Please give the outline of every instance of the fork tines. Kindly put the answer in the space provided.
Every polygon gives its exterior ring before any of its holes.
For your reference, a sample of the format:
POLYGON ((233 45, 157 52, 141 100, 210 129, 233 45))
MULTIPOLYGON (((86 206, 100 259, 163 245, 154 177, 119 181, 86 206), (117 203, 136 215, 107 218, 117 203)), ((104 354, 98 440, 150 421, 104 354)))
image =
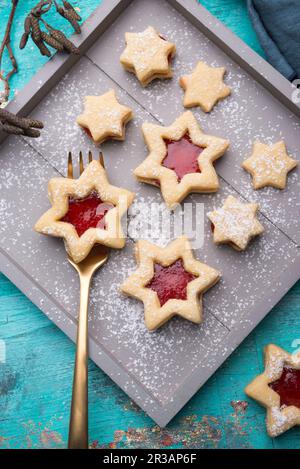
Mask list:
MULTIPOLYGON (((73 177, 73 159, 71 150, 68 154, 67 175, 67 177, 72 179, 73 177)), ((79 171, 80 175, 83 173, 84 169, 83 155, 82 151, 79 151, 79 160, 78 158, 79 164, 79 171)), ((98 157, 100 164, 105 168, 103 154, 101 150, 98 157)), ((92 151, 88 151, 88 163, 92 163, 93 159, 92 151)))

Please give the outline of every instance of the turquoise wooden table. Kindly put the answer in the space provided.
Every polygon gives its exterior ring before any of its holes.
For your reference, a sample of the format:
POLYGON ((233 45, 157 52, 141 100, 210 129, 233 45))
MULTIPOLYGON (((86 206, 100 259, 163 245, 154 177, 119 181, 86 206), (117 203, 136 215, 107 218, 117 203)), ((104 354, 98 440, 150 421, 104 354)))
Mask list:
MULTIPOLYGON (((300 282, 284 298, 166 428, 160 429, 99 369, 91 361, 89 365, 89 430, 91 447, 100 448, 300 448, 300 427, 294 429, 276 439, 269 438, 265 432, 264 410, 254 402, 247 399, 243 391, 245 385, 262 370, 262 349, 266 344, 273 342, 291 352, 300 336, 300 282)), ((55 326, 6 278, 0 274, 0 337, 6 347, 6 361, 0 352, 0 448, 66 448, 71 392, 71 387, 75 349, 73 343, 55 326)), ((258 52, 263 54, 247 16, 245 0, 204 0, 200 2, 258 52)), ((21 52, 17 46, 25 13, 37 0, 28 0, 18 5, 13 35, 15 48, 20 70, 11 83, 13 92, 17 93, 45 61, 32 46, 21 52)), ((79 0, 72 3, 79 7, 84 5, 83 18, 87 17, 100 2, 96 0, 79 0)), ((2 33, 11 0, 3 0, 1 9, 2 33)))

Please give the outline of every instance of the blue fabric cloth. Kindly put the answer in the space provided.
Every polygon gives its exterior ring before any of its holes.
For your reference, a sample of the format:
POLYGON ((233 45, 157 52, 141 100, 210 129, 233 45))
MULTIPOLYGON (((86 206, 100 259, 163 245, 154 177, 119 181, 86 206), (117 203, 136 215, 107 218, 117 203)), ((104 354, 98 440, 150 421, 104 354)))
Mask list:
POLYGON ((252 23, 269 62, 288 79, 292 80, 300 76, 300 0, 247 0, 249 13, 252 23))

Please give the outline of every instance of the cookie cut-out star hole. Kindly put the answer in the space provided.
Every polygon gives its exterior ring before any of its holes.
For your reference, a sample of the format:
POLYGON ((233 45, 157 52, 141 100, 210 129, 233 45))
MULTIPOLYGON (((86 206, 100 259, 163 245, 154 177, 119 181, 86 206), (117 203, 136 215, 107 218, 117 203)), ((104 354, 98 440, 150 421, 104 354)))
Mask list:
POLYGON ((125 240, 121 225, 121 219, 134 199, 134 194, 125 189, 109 185, 105 170, 98 161, 93 160, 78 179, 72 179, 60 177, 51 179, 48 186, 48 192, 52 207, 45 213, 41 217, 35 225, 35 230, 40 233, 63 238, 67 251, 76 263, 84 259, 95 244, 102 244, 112 248, 120 249, 124 247, 125 240))
POLYGON ((205 149, 197 145, 193 144, 188 133, 179 140, 175 141, 167 139, 165 142, 167 148, 167 152, 166 156, 162 162, 162 165, 176 172, 178 182, 180 182, 186 174, 197 173, 201 172, 198 162, 198 158, 200 154, 205 149))
POLYGON ((245 390, 246 394, 257 401, 267 409, 266 421, 268 436, 275 437, 283 433, 293 427, 300 424, 300 352, 292 354, 288 353, 276 345, 269 344, 264 351, 265 370, 248 385, 245 390))
POLYGON ((72 224, 74 226, 79 237, 90 228, 97 228, 106 229, 105 214, 115 206, 111 203, 103 202, 98 195, 96 191, 94 191, 83 199, 69 198, 69 204, 68 211, 61 221, 72 224))
POLYGON ((186 111, 168 127, 147 123, 143 124, 142 129, 145 141, 149 149, 149 156, 133 171, 138 180, 160 187, 162 195, 168 207, 172 209, 190 193, 195 192, 216 192, 219 186, 218 176, 212 163, 224 154, 229 145, 229 141, 221 138, 204 134, 191 111, 186 111))
POLYGON ((121 286, 122 291, 128 295, 140 300, 144 303, 145 325, 150 330, 156 330, 176 314, 188 320, 198 324, 202 322, 202 294, 220 279, 220 273, 213 268, 196 260, 193 255, 191 247, 187 237, 182 236, 165 247, 159 247, 147 241, 140 240, 136 243, 135 250, 138 268, 121 286))
POLYGON ((300 369, 295 369, 288 366, 284 366, 282 372, 281 376, 275 381, 268 385, 280 396, 280 406, 294 406, 300 408, 300 369))
POLYGON ((154 265, 154 276, 146 286, 156 292, 161 306, 162 306, 170 299, 177 299, 186 300, 187 296, 187 284, 196 278, 196 276, 186 271, 183 264, 182 260, 179 259, 170 265, 165 267, 163 265, 156 263, 154 265))

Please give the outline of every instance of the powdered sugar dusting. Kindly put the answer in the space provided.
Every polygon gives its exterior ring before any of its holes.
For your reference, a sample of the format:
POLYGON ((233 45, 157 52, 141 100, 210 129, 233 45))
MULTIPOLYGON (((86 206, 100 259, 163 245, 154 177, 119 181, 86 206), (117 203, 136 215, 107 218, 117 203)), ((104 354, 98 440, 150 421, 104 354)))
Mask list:
MULTIPOLYGON (((220 270, 223 274, 221 281, 204 295, 204 322, 202 327, 180 319, 174 319, 158 331, 153 333, 148 332, 144 325, 142 304, 136 300, 123 296, 119 289, 121 283, 136 268, 132 241, 128 241, 125 250, 112 252, 108 261, 96 275, 92 286, 89 322, 91 336, 125 369, 147 389, 153 397, 162 402, 169 401, 178 387, 200 366, 206 369, 214 366, 219 356, 227 351, 224 341, 230 329, 245 327, 252 319, 248 312, 257 299, 276 288, 276 278, 288 265, 294 254, 294 246, 273 226, 265 220, 266 234, 253 243, 245 253, 237 253, 230 248, 214 246, 208 222, 205 222, 204 247, 195 251, 196 258, 220 270)), ((67 261, 62 240, 36 234, 33 230, 34 223, 49 206, 46 191, 47 181, 57 173, 37 153, 17 139, 9 139, 1 151, 1 193, 5 195, 2 212, 2 247, 57 302, 65 313, 55 312, 55 321, 61 324, 75 317, 78 305, 78 280, 75 273, 67 261)), ((218 194, 194 195, 187 200, 195 202, 201 199, 207 212, 235 191, 225 184, 218 194)), ((145 201, 159 200, 159 190, 151 187, 149 193, 141 184, 139 197, 145 201)))
POLYGON ((227 339, 230 335, 255 325, 258 321, 251 310, 264 297, 272 304, 273 295, 281 285, 282 277, 297 256, 294 244, 273 225, 277 223, 294 239, 299 231, 299 217, 295 215, 299 209, 299 179, 297 170, 289 176, 288 189, 280 193, 270 189, 254 192, 251 187, 248 175, 240 168, 240 164, 250 150, 253 139, 262 138, 268 142, 285 137, 289 152, 297 157, 299 124, 276 100, 265 94, 257 84, 178 14, 159 2, 163 12, 163 22, 154 15, 149 1, 136 0, 88 54, 91 59, 83 58, 40 104, 34 114, 46 123, 41 138, 26 144, 20 138, 8 139, 1 149, 0 209, 1 219, 1 247, 57 305, 57 309, 49 310, 37 298, 36 287, 26 292, 64 329, 75 320, 78 306, 78 278, 66 259, 62 240, 35 234, 32 226, 49 205, 47 198, 47 182, 53 176, 66 173, 67 152, 71 149, 75 156, 82 149, 86 155, 91 148, 96 156, 98 150, 74 121, 81 111, 85 95, 102 94, 112 87, 116 89, 120 101, 134 110, 135 119, 128 124, 125 142, 109 142, 102 145, 110 183, 136 191, 138 201, 148 203, 161 201, 160 189, 136 182, 131 172, 148 154, 141 137, 140 126, 144 121, 170 123, 183 112, 182 93, 176 79, 184 72, 190 72, 198 59, 207 60, 210 65, 225 66, 228 72, 225 80, 233 89, 233 95, 215 107, 210 115, 194 111, 205 131, 231 140, 231 150, 215 165, 221 177, 221 190, 215 194, 195 194, 187 198, 186 202, 203 203, 205 213, 221 206, 228 195, 260 202, 262 211, 268 215, 269 221, 261 214, 259 218, 266 230, 265 234, 253 241, 245 252, 239 253, 226 246, 217 247, 213 244, 209 221, 204 217, 204 247, 195 251, 195 257, 222 272, 222 280, 204 295, 204 322, 200 327, 176 317, 157 332, 149 333, 144 325, 142 304, 134 299, 125 297, 119 291, 120 284, 135 267, 132 240, 128 241, 125 250, 112 252, 108 262, 96 275, 92 286, 89 322, 91 337, 97 342, 100 355, 104 349, 116 364, 130 375, 122 387, 133 389, 132 381, 139 382, 152 397, 162 403, 172 402, 175 394, 190 378, 196 369, 206 376, 233 347, 227 339), (175 63, 175 78, 170 81, 157 81, 145 89, 141 88, 135 77, 123 70, 118 61, 124 46, 124 34, 134 24, 136 30, 142 30, 151 23, 171 41, 175 41, 178 51, 175 63), (115 80, 121 84, 119 90, 115 80))
POLYGON ((170 7, 169 3, 162 0, 136 0, 87 53, 94 63, 117 81, 132 96, 136 99, 159 121, 165 125, 171 124, 184 110, 182 102, 184 94, 178 83, 180 76, 191 73, 200 59, 211 66, 226 67, 224 82, 232 89, 231 95, 216 105, 211 113, 204 113, 198 108, 192 108, 204 131, 230 140, 230 149, 216 164, 218 173, 248 200, 260 203, 262 212, 300 245, 300 211, 298 195, 300 190, 300 166, 289 173, 287 187, 284 191, 271 188, 254 191, 251 184, 251 177, 241 166, 242 162, 249 157, 255 140, 269 144, 284 140, 290 156, 300 161, 299 140, 300 123, 298 118, 292 114, 249 75, 220 50, 186 19, 170 7), (176 44, 176 55, 173 62, 174 76, 171 81, 157 80, 143 90, 135 77, 125 71, 118 64, 119 58, 124 46, 124 33, 134 25, 134 30, 142 30, 150 24, 168 39, 176 44))

